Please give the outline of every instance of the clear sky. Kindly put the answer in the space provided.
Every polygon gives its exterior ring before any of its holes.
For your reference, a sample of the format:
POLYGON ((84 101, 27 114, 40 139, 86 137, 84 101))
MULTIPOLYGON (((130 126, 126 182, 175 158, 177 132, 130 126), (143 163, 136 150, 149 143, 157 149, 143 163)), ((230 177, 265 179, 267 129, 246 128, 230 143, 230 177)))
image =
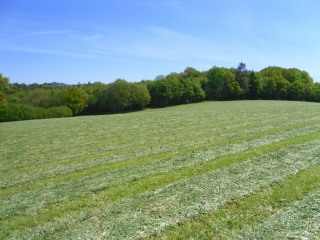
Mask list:
POLYGON ((105 83, 112 82, 118 78, 134 81, 145 79, 152 79, 161 74, 166 75, 172 72, 181 72, 187 67, 193 67, 200 71, 209 70, 212 66, 225 67, 236 67, 241 62, 246 63, 248 69, 258 71, 269 66, 278 66, 288 68, 295 67, 308 72, 315 81, 320 82, 320 0, 314 0, 111 0, 0 0, 0 73, 10 78, 10 82, 27 83, 61 82, 71 84, 101 81, 105 83))

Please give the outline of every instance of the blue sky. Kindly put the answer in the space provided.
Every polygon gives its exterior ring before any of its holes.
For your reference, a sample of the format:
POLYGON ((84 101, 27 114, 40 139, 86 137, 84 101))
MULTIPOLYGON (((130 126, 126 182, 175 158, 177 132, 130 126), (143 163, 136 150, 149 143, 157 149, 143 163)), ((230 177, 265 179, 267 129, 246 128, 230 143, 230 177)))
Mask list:
POLYGON ((152 79, 161 74, 166 75, 172 72, 181 72, 187 67, 193 67, 200 71, 209 70, 212 66, 225 67, 236 67, 241 62, 246 63, 248 69, 258 71, 269 66, 278 66, 288 68, 295 67, 308 72, 314 80, 320 82, 320 0, 314 0, 196 0, 59 0, 0 0, 0 73, 10 78, 10 82, 27 83, 61 82, 71 84, 94 82, 98 81, 108 83, 120 78, 130 81, 139 81, 143 79, 152 79))

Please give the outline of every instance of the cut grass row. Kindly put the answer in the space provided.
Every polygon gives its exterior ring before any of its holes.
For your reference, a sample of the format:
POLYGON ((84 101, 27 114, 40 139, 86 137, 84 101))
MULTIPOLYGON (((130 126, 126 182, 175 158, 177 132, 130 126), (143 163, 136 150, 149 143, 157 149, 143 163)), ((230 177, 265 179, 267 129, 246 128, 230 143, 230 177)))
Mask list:
POLYGON ((249 195, 257 191, 262 187, 282 180, 302 170, 307 169, 319 163, 320 158, 318 154, 320 149, 319 140, 308 143, 290 147, 237 164, 226 167, 200 175, 196 173, 194 178, 189 176, 187 178, 153 191, 135 195, 131 197, 123 198, 111 203, 100 203, 100 206, 87 208, 83 207, 77 215, 66 215, 58 220, 38 226, 34 229, 20 233, 27 238, 31 234, 38 234, 39 237, 48 239, 53 238, 92 238, 96 239, 103 235, 107 236, 111 239, 120 239, 142 237, 161 231, 167 227, 214 211, 235 200, 249 195))
MULTIPOLYGON (((46 204, 34 213, 31 211, 26 215, 8 218, 2 222, 9 229, 3 229, 3 232, 10 232, 17 228, 21 230, 51 221, 54 219, 69 216, 79 216, 78 210, 81 209, 91 212, 99 211, 100 207, 118 200, 124 198, 148 191, 152 191, 179 180, 186 179, 215 170, 243 162, 251 158, 261 156, 295 144, 299 144, 312 141, 318 138, 318 133, 311 133, 311 134, 293 138, 290 138, 279 142, 270 144, 254 150, 248 150, 234 155, 230 155, 216 159, 215 161, 211 161, 201 164, 168 172, 158 174, 131 181, 124 184, 114 186, 100 191, 93 195, 89 195, 79 198, 49 205, 46 204)), ((38 197, 35 193, 34 196, 35 200, 38 201, 38 197)), ((15 209, 14 213, 17 213, 17 209, 15 209)))
MULTIPOLYGON (((297 201, 273 215, 260 224, 255 225, 245 229, 242 234, 240 234, 235 238, 250 239, 258 239, 256 238, 265 239, 315 239, 313 240, 319 239, 320 231, 320 216, 319 212, 320 206, 320 190, 310 193, 306 198, 301 201, 297 201)), ((319 179, 315 179, 313 180, 319 181, 319 179)))
MULTIPOLYGON (((320 208, 319 204, 320 176, 320 165, 303 170, 292 176, 278 182, 267 185, 250 195, 236 200, 223 206, 217 211, 212 214, 208 214, 195 218, 191 219, 150 238, 151 239, 161 239, 165 240, 174 239, 286 239, 290 238, 295 239, 315 239, 319 234, 319 228, 314 229, 306 235, 306 231, 312 223, 319 227, 320 220, 318 211, 320 208), (279 216, 278 216, 300 204, 300 200, 302 200, 303 206, 313 207, 314 212, 303 218, 294 218, 294 214, 291 212, 287 219, 292 224, 300 227, 295 231, 299 231, 300 236, 286 235, 280 232, 286 227, 280 225, 279 216), (308 220, 313 218, 313 222, 308 220)), ((300 216, 306 213, 305 209, 299 209, 300 216)))

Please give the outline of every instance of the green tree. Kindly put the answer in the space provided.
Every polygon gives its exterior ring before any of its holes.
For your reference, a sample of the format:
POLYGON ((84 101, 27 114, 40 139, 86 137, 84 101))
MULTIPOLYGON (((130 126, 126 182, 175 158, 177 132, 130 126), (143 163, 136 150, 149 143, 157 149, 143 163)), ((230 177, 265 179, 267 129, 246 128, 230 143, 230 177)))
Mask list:
POLYGON ((148 83, 147 87, 149 91, 151 98, 151 105, 155 106, 156 107, 163 107, 168 106, 170 101, 172 97, 172 93, 170 87, 166 81, 162 80, 158 80, 156 81, 155 81, 148 83))
POLYGON ((8 89, 9 87, 9 78, 3 77, 1 73, 0 74, 0 107, 3 107, 7 105, 7 103, 5 99, 5 89, 8 89))
POLYGON ((57 89, 50 90, 50 94, 47 105, 47 108, 52 107, 64 106, 63 105, 63 100, 64 90, 60 88, 55 88, 57 89))
POLYGON ((208 80, 204 87, 206 94, 207 99, 212 100, 214 99, 219 100, 235 99, 237 98, 239 93, 242 93, 242 90, 239 90, 237 86, 240 84, 236 84, 235 73, 234 69, 221 68, 217 67, 212 67, 207 73, 207 78, 208 80))
POLYGON ((150 103, 151 99, 151 97, 147 88, 144 84, 134 83, 130 83, 131 99, 131 104, 132 102, 131 109, 134 110, 140 110, 150 103))
MULTIPOLYGON (((30 102, 33 106, 38 107, 46 108, 51 107, 50 104, 50 90, 46 90, 38 88, 30 92, 29 99, 30 102)), ((52 89, 51 91, 53 91, 52 89)))
POLYGON ((313 90, 313 80, 306 71, 300 71, 299 69, 295 68, 292 68, 288 69, 283 69, 283 74, 284 78, 288 80, 291 84, 288 90, 288 98, 294 100, 312 100, 312 95, 314 95, 313 90))
POLYGON ((288 94, 288 90, 290 86, 290 82, 284 78, 282 77, 278 77, 280 78, 276 79, 277 83, 277 87, 275 95, 275 99, 287 99, 288 94))
POLYGON ((5 96, 3 92, 1 90, 0 93, 0 107, 5 107, 7 105, 7 101, 5 100, 5 96))
POLYGON ((183 90, 183 86, 179 80, 178 77, 180 75, 176 74, 169 74, 164 80, 169 87, 169 91, 171 92, 171 96, 169 99, 169 105, 176 105, 181 103, 182 102, 183 90))
POLYGON ((193 78, 191 77, 186 79, 181 81, 181 82, 183 86, 183 94, 181 103, 189 103, 202 101, 205 97, 205 93, 201 87, 200 80, 199 82, 198 78, 193 78))
POLYGON ((309 73, 305 71, 301 71, 301 82, 303 83, 304 87, 304 92, 302 98, 303 100, 312 101, 313 101, 314 89, 314 84, 313 80, 309 74, 309 73))
POLYGON ((236 70, 236 80, 240 86, 242 90, 243 96, 243 97, 247 97, 247 93, 248 94, 250 90, 250 82, 249 73, 247 69, 246 68, 246 64, 242 62, 240 62, 236 70))
POLYGON ((301 71, 299 69, 295 68, 292 68, 288 69, 283 69, 282 72, 282 76, 291 83, 295 82, 296 81, 300 81, 301 79, 301 71))
POLYGON ((290 84, 289 91, 288 90, 288 95, 289 99, 294 100, 303 100, 304 92, 304 87, 302 82, 298 80, 290 84))
POLYGON ((315 83, 313 87, 314 94, 313 99, 313 101, 320 102, 320 83, 315 83))
POLYGON ((261 98, 261 94, 263 90, 262 77, 260 73, 257 73, 253 72, 251 76, 252 80, 251 80, 250 97, 252 99, 259 99, 261 98))
POLYGON ((87 106, 88 100, 88 96, 86 92, 82 89, 74 86, 67 89, 65 91, 63 95, 62 100, 64 104, 65 105, 71 109, 74 115, 80 114, 85 108, 87 106))
POLYGON ((140 110, 147 105, 150 101, 150 95, 145 85, 136 83, 130 83, 122 79, 118 79, 114 82, 109 84, 100 92, 99 96, 99 100, 100 109, 104 112, 120 112, 136 110, 140 110))
POLYGON ((106 107, 106 102, 105 95, 103 95, 103 92, 107 85, 103 83, 99 82, 96 82, 90 85, 90 86, 93 90, 88 93, 89 95, 88 106, 86 110, 86 112, 91 114, 94 113, 102 113, 107 112, 106 107))
POLYGON ((239 99, 242 94, 243 91, 240 86, 238 82, 234 81, 233 81, 228 84, 229 97, 227 98, 232 99, 239 99))
POLYGON ((289 80, 284 77, 289 75, 289 72, 284 69, 280 67, 273 66, 261 70, 259 75, 261 76, 262 86, 263 84, 263 90, 261 91, 261 95, 263 99, 287 99, 289 95, 289 89, 291 84, 289 80))
POLYGON ((197 69, 191 67, 187 67, 184 71, 182 75, 185 78, 195 78, 200 76, 200 72, 196 70, 197 69))
POLYGON ((11 96, 7 99, 8 104, 9 103, 14 103, 18 104, 21 103, 20 99, 16 96, 13 95, 11 96))
POLYGON ((106 102, 108 110, 108 111, 113 112, 122 112, 126 110, 129 110, 131 104, 130 100, 130 87, 128 82, 122 79, 117 79, 114 83, 108 84, 106 95, 107 102, 106 102))

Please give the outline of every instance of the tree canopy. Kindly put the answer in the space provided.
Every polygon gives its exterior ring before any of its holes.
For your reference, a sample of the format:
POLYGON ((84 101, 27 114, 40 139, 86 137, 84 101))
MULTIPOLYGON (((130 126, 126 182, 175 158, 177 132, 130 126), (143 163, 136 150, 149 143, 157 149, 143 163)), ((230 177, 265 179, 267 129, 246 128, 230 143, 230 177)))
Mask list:
POLYGON ((72 111, 74 115, 76 115, 80 113, 87 107, 88 101, 88 96, 86 92, 82 89, 77 87, 69 87, 64 93, 62 98, 62 102, 63 102, 65 106, 69 107, 72 111))
POLYGON ((109 84, 98 82, 69 86, 61 83, 43 84, 34 83, 29 85, 16 83, 10 84, 8 78, 0 75, 0 106, 3 115, 0 121, 6 121, 6 116, 11 119, 24 119, 54 117, 87 114, 102 114, 141 110, 147 106, 152 107, 163 107, 174 105, 193 103, 205 100, 267 99, 311 101, 320 102, 320 83, 314 83, 310 75, 305 71, 294 68, 283 68, 276 66, 270 66, 259 71, 248 70, 246 64, 242 62, 235 68, 213 67, 206 71, 201 72, 189 66, 181 73, 173 72, 167 75, 158 75, 155 80, 142 80, 138 82, 129 82, 123 79, 119 79, 109 84))
POLYGON ((145 85, 141 84, 134 83, 130 83, 122 79, 117 79, 116 81, 105 86, 103 90, 99 93, 100 105, 100 110, 105 113, 110 112, 119 112, 136 110, 140 110, 147 105, 150 101, 150 95, 145 85))

